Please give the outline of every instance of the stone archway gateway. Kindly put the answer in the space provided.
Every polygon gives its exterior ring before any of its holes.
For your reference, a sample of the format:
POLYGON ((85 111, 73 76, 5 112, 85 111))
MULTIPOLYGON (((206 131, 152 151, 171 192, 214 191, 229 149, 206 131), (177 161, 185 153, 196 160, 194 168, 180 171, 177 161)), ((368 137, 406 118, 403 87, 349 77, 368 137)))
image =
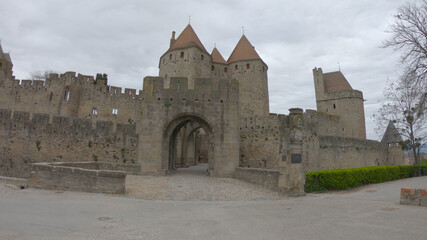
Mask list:
POLYGON ((168 171, 176 169, 178 167, 184 167, 197 164, 194 161, 194 152, 190 154, 189 149, 194 150, 194 132, 199 129, 203 129, 207 136, 208 140, 208 156, 210 156, 208 163, 208 169, 211 174, 215 169, 214 159, 215 151, 215 138, 213 130, 210 124, 200 116, 190 115, 185 114, 175 118, 169 123, 165 129, 163 136, 162 166, 163 169, 167 169, 168 171), (192 156, 192 164, 188 162, 188 158, 192 156), (180 131, 183 136, 179 136, 180 131), (178 145, 179 141, 181 141, 179 147, 178 145), (177 162, 179 158, 180 162, 177 162))
POLYGON ((183 166, 183 158, 188 158, 188 151, 194 151, 190 147, 191 135, 198 129, 202 129, 209 140, 208 145, 208 168, 211 176, 224 177, 232 177, 239 164, 239 134, 238 121, 239 117, 238 106, 238 82, 233 80, 227 80, 195 79, 193 89, 188 89, 188 78, 171 78, 169 88, 164 88, 164 79, 157 77, 145 77, 142 98, 144 107, 141 112, 141 121, 137 124, 138 140, 138 161, 141 165, 141 174, 164 174, 178 166, 183 166), (177 137, 180 130, 182 134, 181 147, 177 148, 177 137))

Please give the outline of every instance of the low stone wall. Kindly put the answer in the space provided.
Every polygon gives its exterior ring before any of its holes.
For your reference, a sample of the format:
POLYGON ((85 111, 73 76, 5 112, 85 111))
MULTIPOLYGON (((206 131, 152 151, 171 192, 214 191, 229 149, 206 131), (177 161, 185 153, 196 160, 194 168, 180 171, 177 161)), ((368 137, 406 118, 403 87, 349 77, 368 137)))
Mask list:
POLYGON ((124 171, 128 174, 139 175, 141 171, 141 165, 139 164, 124 164, 120 163, 98 162, 58 162, 56 163, 50 163, 50 165, 59 166, 70 167, 74 167, 86 169, 99 170, 124 171))
POLYGON ((60 164, 40 163, 34 163, 31 168, 31 174, 29 180, 29 187, 62 190, 79 191, 105 193, 121 194, 126 192, 125 186, 126 172, 122 171, 101 170, 87 169, 76 167, 61 166, 60 164))
POLYGON ((16 178, 0 176, 0 182, 7 184, 15 185, 17 187, 21 189, 28 188, 28 180, 26 179, 20 178, 16 178))
POLYGON ((252 183, 264 186, 265 187, 272 189, 276 189, 278 186, 278 181, 280 173, 276 170, 263 169, 255 168, 246 168, 238 167, 235 171, 235 178, 241 180, 252 183))
POLYGON ((427 190, 425 189, 417 189, 401 188, 400 203, 400 204, 407 205, 422 206, 427 207, 427 196, 426 194, 427 190))

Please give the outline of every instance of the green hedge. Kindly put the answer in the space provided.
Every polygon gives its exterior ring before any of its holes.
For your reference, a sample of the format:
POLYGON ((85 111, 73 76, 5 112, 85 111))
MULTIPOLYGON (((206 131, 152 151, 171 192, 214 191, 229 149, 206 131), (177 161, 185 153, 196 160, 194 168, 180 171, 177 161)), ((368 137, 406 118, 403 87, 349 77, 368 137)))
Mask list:
MULTIPOLYGON (((310 172, 306 174, 305 191, 308 192, 322 192, 330 190, 342 190, 356 187, 367 184, 385 182, 399 179, 412 177, 414 172, 413 165, 409 166, 379 166, 344 169, 336 169, 317 171, 310 172)), ((423 167, 426 172, 427 167, 423 167)))

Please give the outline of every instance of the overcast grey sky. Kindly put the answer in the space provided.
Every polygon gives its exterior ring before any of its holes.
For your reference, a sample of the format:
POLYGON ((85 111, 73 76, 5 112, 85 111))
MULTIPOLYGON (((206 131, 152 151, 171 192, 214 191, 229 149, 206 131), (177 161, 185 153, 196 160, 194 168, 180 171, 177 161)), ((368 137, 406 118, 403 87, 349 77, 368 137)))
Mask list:
POLYGON ((269 67, 270 112, 288 114, 288 108, 316 109, 312 73, 313 67, 321 67, 324 72, 337 71, 339 62, 341 70, 354 89, 363 91, 365 100, 365 112, 368 138, 378 140, 371 117, 379 108, 383 90, 388 78, 394 80, 399 69, 399 55, 388 49, 379 48, 382 41, 391 35, 384 31, 393 20, 393 16, 404 1, 400 0, 309 0, 240 1, 226 0, 207 1, 185 0, 176 1, 168 0, 146 1, 130 0, 124 1, 107 0, 0 0, 0 35, 4 52, 11 52, 15 75, 19 79, 29 78, 31 72, 50 70, 57 72, 73 71, 84 74, 108 73, 109 84, 122 87, 141 89, 143 76, 158 75, 158 59, 168 48, 172 30, 178 34, 186 27, 191 14, 191 24, 208 51, 212 51, 214 43, 226 60, 240 38, 244 27, 246 36, 269 67))

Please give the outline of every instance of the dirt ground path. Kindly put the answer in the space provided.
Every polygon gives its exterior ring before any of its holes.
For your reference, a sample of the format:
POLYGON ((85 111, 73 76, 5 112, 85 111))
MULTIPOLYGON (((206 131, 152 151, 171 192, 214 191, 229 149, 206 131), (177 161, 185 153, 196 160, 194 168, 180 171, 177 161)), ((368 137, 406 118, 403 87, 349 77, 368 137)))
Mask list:
POLYGON ((216 178, 208 176, 206 170, 208 165, 204 164, 187 168, 181 168, 173 172, 168 176, 146 176, 128 175, 126 181, 127 195, 134 198, 153 200, 176 200, 187 201, 191 200, 206 201, 219 201, 242 200, 273 200, 286 199, 286 196, 254 184, 248 183, 240 180, 228 178, 216 178))

